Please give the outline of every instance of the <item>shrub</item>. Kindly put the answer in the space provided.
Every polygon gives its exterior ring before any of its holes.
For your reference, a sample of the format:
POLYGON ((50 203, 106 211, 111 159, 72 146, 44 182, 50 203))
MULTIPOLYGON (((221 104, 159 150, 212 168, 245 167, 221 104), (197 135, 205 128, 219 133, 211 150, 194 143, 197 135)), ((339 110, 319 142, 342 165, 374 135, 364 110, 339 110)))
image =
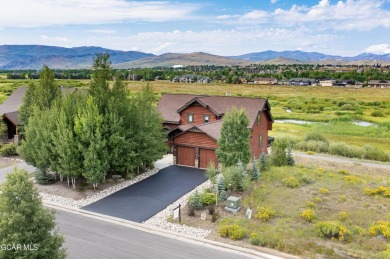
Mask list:
POLYGON ((215 162, 211 161, 206 170, 205 176, 209 179, 213 186, 216 182, 216 177, 218 173, 214 163, 215 162))
POLYGON ((16 146, 12 143, 7 144, 3 145, 0 149, 0 155, 3 156, 11 156, 16 155, 16 146))
POLYGON ((320 153, 327 153, 329 150, 329 144, 326 142, 311 140, 309 141, 301 141, 296 143, 294 147, 299 150, 304 151, 312 151, 320 153))
POLYGON ((306 154, 310 155, 314 155, 316 153, 312 151, 307 151, 306 154))
POLYGON ((347 212, 343 211, 339 213, 339 217, 341 221, 346 221, 348 216, 347 212))
POLYGON ((323 174, 327 171, 323 168, 318 168, 314 171, 318 174, 323 174))
POLYGON ((340 240, 347 240, 350 235, 350 231, 343 225, 339 222, 335 221, 327 221, 325 222, 320 222, 315 225, 318 235, 321 237, 336 238, 340 240))
POLYGON ((188 206, 188 211, 187 209, 188 215, 189 216, 195 216, 195 207, 190 204, 188 206))
POLYGON ((260 207, 257 209, 257 213, 255 214, 255 218, 258 219, 259 219, 264 222, 266 222, 270 220, 275 214, 275 213, 271 208, 265 207, 260 207))
POLYGON ((246 233, 245 234, 245 229, 242 228, 235 224, 234 225, 224 226, 219 229, 219 233, 221 237, 229 237, 233 240, 240 240, 244 238, 246 233))
POLYGON ((320 133, 312 132, 313 133, 306 134, 304 138, 305 141, 310 141, 323 142, 328 143, 328 140, 322 135, 320 133))
POLYGON ((213 204, 215 204, 216 203, 216 199, 215 194, 207 192, 203 192, 200 196, 202 203, 202 207, 207 206, 213 204))
POLYGON ((248 188, 250 179, 248 178, 246 174, 241 171, 237 166, 229 166, 231 167, 226 167, 222 172, 224 179, 225 186, 230 190, 236 191, 236 190, 240 191, 244 191, 248 188))
POLYGON ((288 146, 287 151, 286 160, 287 158, 287 165, 292 166, 296 165, 295 164, 295 161, 292 155, 291 146, 288 146))
POLYGON ((251 233, 250 238, 250 242, 253 246, 254 245, 258 246, 260 244, 260 240, 258 234, 256 233, 251 233))
POLYGON ((384 117, 384 116, 383 112, 379 111, 373 111, 371 114, 371 116, 376 117, 384 117))
POLYGON ((356 176, 352 175, 348 176, 344 176, 344 180, 349 184, 360 184, 364 182, 364 181, 356 176))
POLYGON ((349 171, 342 169, 344 170, 339 170, 338 173, 344 175, 349 175, 350 174, 349 171))
POLYGON ((292 144, 293 140, 291 138, 287 137, 280 137, 275 140, 272 146, 271 161, 273 166, 283 166, 288 165, 286 150, 288 146, 292 146, 292 144))
POLYGON ((332 143, 330 144, 329 153, 333 155, 344 156, 344 157, 355 158, 363 158, 364 156, 364 150, 365 149, 354 146, 345 144, 346 143, 339 142, 335 142, 337 143, 332 143))
POLYGON ((285 178, 281 181, 288 187, 291 188, 297 188, 301 185, 300 184, 297 179, 292 176, 291 176, 287 178, 285 178))
POLYGON ((364 193, 369 196, 378 195, 382 196, 386 198, 390 198, 390 188, 388 187, 383 186, 379 186, 379 187, 373 189, 367 188, 364 189, 364 193))
POLYGON ((316 198, 314 199, 316 203, 318 203, 322 202, 322 199, 318 197, 314 197, 316 198))
POLYGON ((301 218, 309 222, 312 222, 316 217, 316 215, 314 211, 310 209, 306 209, 308 210, 303 211, 300 215, 301 218))
POLYGON ((384 151, 381 150, 376 148, 369 145, 366 145, 363 147, 365 152, 364 157, 365 159, 381 161, 385 162, 390 160, 389 158, 384 151))
POLYGON ((214 224, 218 219, 219 217, 219 213, 218 212, 214 212, 211 216, 212 216, 211 219, 211 220, 214 224))
POLYGON ((339 197, 339 201, 341 202, 345 202, 347 199, 346 195, 342 195, 339 197))
POLYGON ((322 194, 327 195, 329 194, 329 190, 325 188, 319 188, 319 192, 322 194))
POLYGON ((199 209, 203 208, 203 203, 200 195, 198 191, 199 190, 195 190, 194 194, 192 194, 189 198, 188 202, 192 208, 199 209))
POLYGON ((209 205, 208 208, 209 215, 213 215, 215 212, 215 205, 209 205))
POLYGON ((42 185, 46 185, 54 183, 55 181, 50 175, 40 170, 39 169, 36 173, 35 171, 34 177, 37 183, 42 185))
POLYGON ((383 235, 386 239, 390 240, 390 222, 388 221, 378 221, 375 225, 371 226, 369 230, 370 235, 374 236, 383 235))
POLYGON ((269 167, 266 154, 263 151, 260 157, 260 172, 264 172, 268 170, 269 168, 269 167))
POLYGON ((310 202, 310 201, 306 203, 306 206, 310 208, 314 209, 316 206, 314 202, 310 202))

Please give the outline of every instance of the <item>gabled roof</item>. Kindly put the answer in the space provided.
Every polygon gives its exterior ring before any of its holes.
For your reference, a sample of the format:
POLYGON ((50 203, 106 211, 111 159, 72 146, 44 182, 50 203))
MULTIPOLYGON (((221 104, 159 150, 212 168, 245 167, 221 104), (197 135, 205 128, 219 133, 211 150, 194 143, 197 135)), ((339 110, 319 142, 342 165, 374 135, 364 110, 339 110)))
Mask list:
POLYGON ((198 125, 197 126, 191 123, 191 124, 182 125, 174 129, 175 130, 179 129, 183 132, 175 136, 175 138, 190 131, 203 132, 216 141, 217 141, 220 135, 221 130, 223 122, 223 120, 219 120, 217 121, 216 121, 204 124, 198 125))
POLYGON ((223 116, 227 112, 228 112, 234 107, 239 109, 243 108, 246 112, 250 122, 250 128, 256 120, 259 111, 267 111, 270 119, 274 121, 270 112, 271 108, 267 100, 262 98, 235 97, 231 96, 216 96, 194 95, 186 94, 182 95, 178 94, 163 94, 159 102, 158 107, 159 112, 161 113, 166 123, 172 123, 179 124, 180 120, 180 112, 192 104, 196 102, 209 109, 218 116, 223 116))
POLYGON ((0 103, 0 115, 4 115, 6 113, 18 111, 21 104, 22 104, 26 91, 27 87, 23 86, 16 89, 1 105, 0 103))
POLYGON ((18 115, 18 111, 13 111, 15 112, 4 113, 3 118, 7 118, 10 121, 16 126, 19 125, 18 115))

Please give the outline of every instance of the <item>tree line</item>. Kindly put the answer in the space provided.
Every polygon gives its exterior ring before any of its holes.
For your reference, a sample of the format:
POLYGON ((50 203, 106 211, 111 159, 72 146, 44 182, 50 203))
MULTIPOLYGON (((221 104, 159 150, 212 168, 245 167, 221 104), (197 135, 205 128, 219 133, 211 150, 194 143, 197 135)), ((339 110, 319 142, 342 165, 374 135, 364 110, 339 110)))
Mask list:
POLYGON ((167 150, 165 142, 166 136, 162 126, 163 119, 156 109, 155 104, 155 96, 150 86, 146 85, 140 93, 130 95, 119 76, 117 76, 113 86, 109 86, 109 80, 112 72, 109 54, 98 54, 94 59, 92 69, 92 78, 88 90, 65 89, 62 93, 54 80, 54 72, 45 65, 40 73, 39 84, 30 84, 20 110, 21 132, 23 139, 18 151, 25 160, 39 169, 44 179, 49 171, 58 172, 61 181, 66 177, 68 181, 75 188, 77 178, 84 177, 94 188, 112 174, 119 174, 129 176, 135 172, 152 167, 154 162, 161 157, 167 150))

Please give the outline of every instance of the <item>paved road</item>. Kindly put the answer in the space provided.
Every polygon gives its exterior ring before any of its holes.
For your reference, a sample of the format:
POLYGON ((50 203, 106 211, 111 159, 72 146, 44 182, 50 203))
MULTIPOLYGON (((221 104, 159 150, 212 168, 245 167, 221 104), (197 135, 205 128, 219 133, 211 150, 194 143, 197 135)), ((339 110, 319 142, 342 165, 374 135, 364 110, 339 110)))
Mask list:
POLYGON ((196 243, 191 243, 134 229, 108 222, 88 217, 59 210, 56 211, 56 220, 59 226, 60 231, 64 236, 69 259, 105 259, 109 258, 122 259, 120 258, 133 259, 144 258, 173 259, 177 258, 194 259, 200 258, 227 259, 253 258, 240 254, 224 251, 221 248, 217 249, 196 243))
POLYGON ((296 156, 306 158, 319 160, 326 161, 343 163, 347 164, 355 164, 357 163, 364 166, 378 168, 389 169, 390 171, 390 164, 386 163, 388 164, 372 161, 373 162, 367 161, 365 159, 365 161, 354 159, 342 157, 326 155, 327 154, 319 154, 309 155, 305 153, 299 152, 294 152, 293 155, 296 156))
POLYGON ((32 173, 36 171, 36 168, 30 165, 29 165, 25 162, 18 162, 15 165, 0 169, 0 185, 5 182, 6 178, 6 175, 13 172, 15 168, 20 169, 25 169, 28 173, 32 173))
POLYGON ((190 191, 207 180, 204 174, 204 170, 193 168, 172 165, 161 170, 156 174, 100 200, 84 207, 82 209, 116 217, 141 223, 153 216, 190 191))

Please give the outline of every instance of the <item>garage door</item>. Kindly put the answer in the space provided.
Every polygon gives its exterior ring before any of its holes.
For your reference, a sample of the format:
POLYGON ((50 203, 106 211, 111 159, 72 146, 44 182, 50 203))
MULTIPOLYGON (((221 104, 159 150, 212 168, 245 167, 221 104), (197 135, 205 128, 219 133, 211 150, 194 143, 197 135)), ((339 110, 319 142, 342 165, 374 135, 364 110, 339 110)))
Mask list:
POLYGON ((218 165, 218 160, 214 150, 208 149, 199 149, 200 154, 199 163, 199 167, 202 168, 207 168, 211 161, 213 161, 215 166, 217 167, 218 165))
POLYGON ((182 165, 184 165, 194 167, 195 165, 195 149, 194 147, 190 147, 178 146, 177 153, 177 164, 182 165))

